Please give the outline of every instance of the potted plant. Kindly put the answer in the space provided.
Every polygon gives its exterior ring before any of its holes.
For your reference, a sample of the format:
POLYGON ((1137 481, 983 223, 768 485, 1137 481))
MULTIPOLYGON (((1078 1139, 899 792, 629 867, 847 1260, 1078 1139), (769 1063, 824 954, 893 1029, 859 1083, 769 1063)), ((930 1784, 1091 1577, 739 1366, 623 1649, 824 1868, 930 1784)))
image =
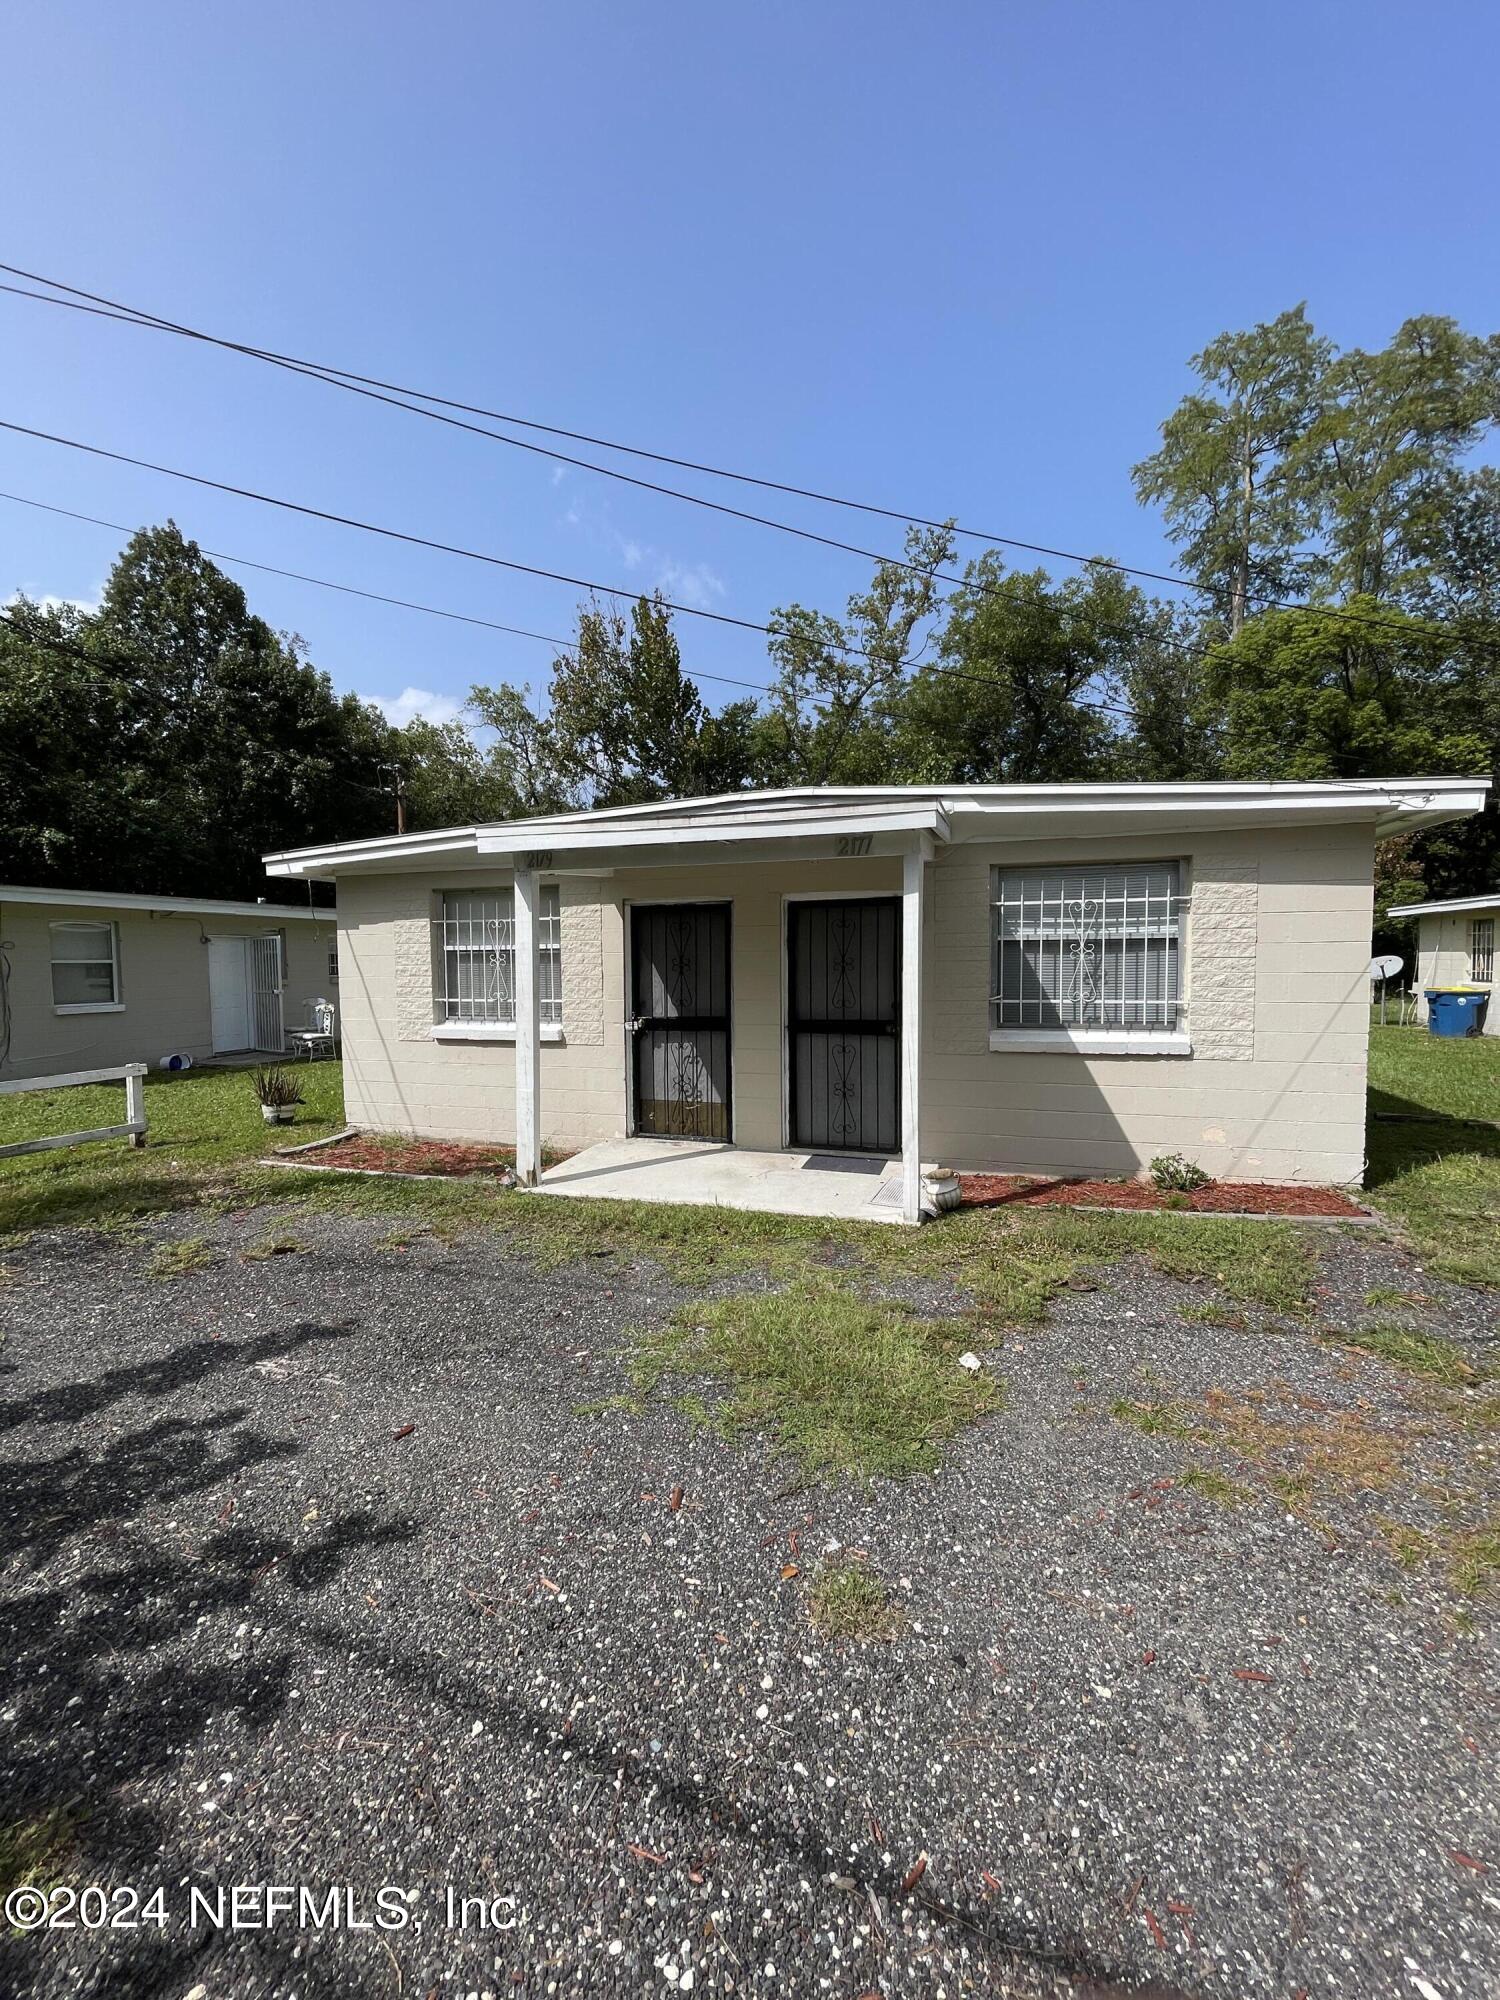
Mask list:
POLYGON ((260 1104, 262 1117, 266 1124, 289 1124, 293 1121, 296 1107, 304 1102, 302 1091, 295 1077, 279 1065, 257 1069, 254 1075, 254 1087, 260 1104))

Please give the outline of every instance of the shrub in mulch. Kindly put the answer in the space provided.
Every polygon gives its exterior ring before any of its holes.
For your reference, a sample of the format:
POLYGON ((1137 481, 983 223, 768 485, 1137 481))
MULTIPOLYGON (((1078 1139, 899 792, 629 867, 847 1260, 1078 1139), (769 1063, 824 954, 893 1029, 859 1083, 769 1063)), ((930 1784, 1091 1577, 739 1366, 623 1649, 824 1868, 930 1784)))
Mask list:
MULTIPOLYGON (((298 1164, 358 1169, 394 1174, 438 1175, 457 1178, 506 1176, 514 1167, 513 1147, 416 1140, 391 1140, 362 1136, 322 1147, 299 1157, 298 1164)), ((562 1156, 546 1149, 544 1163, 551 1166, 562 1156)))
POLYGON ((1086 1180, 1005 1175, 960 1174, 961 1206, 980 1208, 1090 1207, 1130 1211, 1177 1211, 1299 1217, 1361 1218, 1369 1213, 1342 1191, 1326 1187, 1214 1181, 1190 1192, 1167 1194, 1148 1181, 1110 1179, 1086 1180))

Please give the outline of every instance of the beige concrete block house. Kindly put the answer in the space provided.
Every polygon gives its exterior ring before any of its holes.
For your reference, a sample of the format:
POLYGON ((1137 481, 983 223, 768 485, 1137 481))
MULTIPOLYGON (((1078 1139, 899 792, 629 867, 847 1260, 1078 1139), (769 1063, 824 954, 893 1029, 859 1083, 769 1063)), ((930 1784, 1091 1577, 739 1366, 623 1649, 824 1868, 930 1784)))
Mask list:
POLYGON ((196 1063, 210 1058, 282 1053, 286 1030, 301 1024, 313 999, 338 997, 334 912, 252 903, 0 885, 0 972, 8 1033, 0 1038, 0 1080, 59 1075, 143 1061, 154 1069, 164 1056, 186 1055, 196 1063))
POLYGON ((1490 1003, 1485 1015, 1483 1033, 1500 1036, 1500 1005, 1494 994, 1497 922, 1500 918, 1500 890, 1489 894, 1400 907, 1391 911, 1393 917, 1418 921, 1416 964, 1412 981, 1420 1019, 1427 1018, 1426 990, 1452 987, 1469 988, 1489 995, 1490 1003))
POLYGON ((1374 841, 1460 816, 1483 805, 1482 780, 1362 782, 893 787, 762 792, 457 828, 267 856, 271 875, 337 882, 347 1113, 361 1128, 450 1139, 516 1141, 523 1180, 541 1172, 541 1148, 673 1139, 804 1158, 891 1160, 898 1219, 919 1220, 937 1168, 1138 1175, 1156 1153, 1181 1151, 1218 1177, 1355 1184, 1362 1176, 1374 841))

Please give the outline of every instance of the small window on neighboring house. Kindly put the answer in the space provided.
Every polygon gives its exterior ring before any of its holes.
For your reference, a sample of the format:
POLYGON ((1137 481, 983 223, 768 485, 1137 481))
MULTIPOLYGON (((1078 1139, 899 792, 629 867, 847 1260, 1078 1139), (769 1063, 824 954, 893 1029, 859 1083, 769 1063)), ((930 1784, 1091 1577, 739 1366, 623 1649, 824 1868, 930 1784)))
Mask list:
POLYGON ((1170 1032, 1178 1028, 1181 1008, 1180 867, 1176 862, 1114 867, 995 869, 992 876, 992 980, 991 1023, 993 1030, 1125 1030, 1170 1032))
POLYGON ((338 982, 338 950, 334 948, 328 952, 328 977, 331 982, 338 982))
POLYGON ((60 1011, 82 1011, 119 1006, 118 941, 115 923, 62 922, 51 924, 51 973, 54 1007, 60 1011))
MULTIPOLYGON (((444 895, 441 924, 443 969, 442 1018, 452 1022, 515 1025, 513 890, 508 888, 495 891, 444 895)), ((539 892, 538 924, 540 963, 538 999, 541 1024, 562 1024, 562 989, 560 899, 557 885, 544 885, 539 892)))
POLYGON ((1471 924, 1470 945, 1471 966, 1470 977, 1473 982, 1490 983, 1493 978, 1495 920, 1492 916, 1473 920, 1471 924))

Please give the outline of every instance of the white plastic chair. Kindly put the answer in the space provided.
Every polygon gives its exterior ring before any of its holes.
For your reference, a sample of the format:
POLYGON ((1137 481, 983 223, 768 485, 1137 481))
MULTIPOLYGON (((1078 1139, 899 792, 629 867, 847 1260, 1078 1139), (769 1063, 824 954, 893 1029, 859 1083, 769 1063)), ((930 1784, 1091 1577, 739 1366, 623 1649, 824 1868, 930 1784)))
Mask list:
POLYGON ((326 1053, 331 1058, 337 1054, 336 1008, 333 1002, 325 998, 314 998, 307 1003, 307 1025, 291 1028, 287 1034, 287 1042, 293 1053, 304 1055, 311 1061, 314 1056, 326 1053))

